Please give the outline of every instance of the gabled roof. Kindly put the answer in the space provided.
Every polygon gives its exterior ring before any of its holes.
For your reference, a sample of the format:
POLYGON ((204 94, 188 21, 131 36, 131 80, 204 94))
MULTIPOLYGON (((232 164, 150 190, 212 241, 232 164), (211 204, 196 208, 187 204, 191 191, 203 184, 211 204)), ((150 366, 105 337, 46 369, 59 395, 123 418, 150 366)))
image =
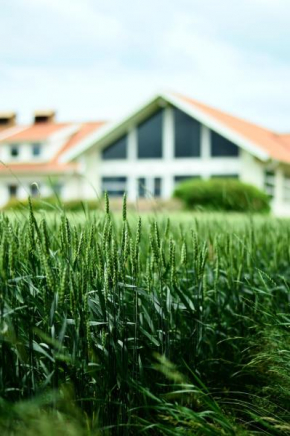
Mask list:
POLYGON ((238 134, 242 137, 256 145, 268 154, 270 158, 280 161, 290 162, 290 136, 279 134, 257 125, 231 115, 187 97, 179 94, 174 94, 177 98, 195 108, 196 108, 234 132, 238 134))
POLYGON ((281 135, 259 126, 206 105, 183 95, 172 93, 162 93, 155 96, 122 119, 118 122, 107 125, 94 134, 90 135, 73 148, 63 154, 62 161, 67 162, 73 160, 96 144, 103 144, 107 138, 113 136, 127 128, 135 122, 141 119, 143 115, 149 114, 151 110, 166 103, 174 106, 178 108, 199 121, 205 125, 246 150, 261 160, 265 161, 273 159, 279 161, 286 162, 290 162, 290 135, 281 135))
POLYGON ((32 124, 34 125, 12 127, 8 130, 5 131, 5 135, 2 140, 0 136, 0 142, 12 142, 35 141, 43 141, 50 137, 53 134, 60 131, 66 127, 69 127, 73 123, 40 123, 38 124, 32 124))

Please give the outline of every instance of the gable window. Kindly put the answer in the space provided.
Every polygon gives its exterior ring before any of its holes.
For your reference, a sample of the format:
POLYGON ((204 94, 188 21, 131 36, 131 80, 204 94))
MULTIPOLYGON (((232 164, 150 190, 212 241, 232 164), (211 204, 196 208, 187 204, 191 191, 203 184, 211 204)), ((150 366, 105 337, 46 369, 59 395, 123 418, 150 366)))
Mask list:
POLYGON ((8 185, 8 190, 9 196, 10 198, 14 198, 17 197, 18 187, 17 185, 13 184, 12 185, 8 185))
POLYGON ((127 186, 127 177, 123 176, 119 176, 121 177, 102 177, 102 192, 107 192, 110 198, 111 197, 118 197, 123 196, 124 192, 126 192, 127 186))
POLYGON ((163 110, 159 110, 159 111, 138 126, 137 130, 138 142, 138 158, 141 159, 162 158, 162 126, 163 110))
POLYGON ((12 144, 10 149, 10 153, 11 157, 13 157, 14 158, 19 156, 19 146, 16 144, 12 144))
POLYGON ((39 143, 33 143, 32 146, 32 155, 35 157, 37 157, 41 155, 41 144, 39 143))
POLYGON ((232 142, 215 132, 211 131, 211 156, 214 157, 234 157, 239 156, 239 147, 232 142))
POLYGON ((127 155, 127 135, 126 135, 116 141, 104 149, 102 151, 102 158, 103 160, 122 159, 126 159, 127 155))
POLYGON ((200 123, 188 115, 178 109, 174 109, 174 119, 175 141, 175 157, 185 158, 188 157, 200 157, 200 133, 201 129, 200 127, 200 123))

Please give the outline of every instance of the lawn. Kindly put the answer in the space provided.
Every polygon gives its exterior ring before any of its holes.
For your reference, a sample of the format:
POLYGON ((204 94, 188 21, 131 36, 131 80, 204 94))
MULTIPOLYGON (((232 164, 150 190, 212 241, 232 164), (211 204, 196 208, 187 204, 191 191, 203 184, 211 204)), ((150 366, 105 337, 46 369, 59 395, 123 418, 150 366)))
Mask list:
POLYGON ((124 203, 123 213, 111 214, 107 203, 104 211, 90 214, 71 214, 32 212, 2 214, 0 222, 0 277, 1 281, 0 336, 0 435, 134 435, 139 432, 152 435, 244 435, 260 434, 290 435, 290 345, 289 332, 290 234, 289 221, 264 216, 182 213, 137 215, 127 211, 124 203))

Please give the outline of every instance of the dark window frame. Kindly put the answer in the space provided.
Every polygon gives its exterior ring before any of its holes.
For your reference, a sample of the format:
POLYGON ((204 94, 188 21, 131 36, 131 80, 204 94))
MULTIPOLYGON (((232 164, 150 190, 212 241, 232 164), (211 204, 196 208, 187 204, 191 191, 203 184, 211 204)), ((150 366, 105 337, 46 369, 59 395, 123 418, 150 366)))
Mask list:
POLYGON ((42 151, 42 147, 41 143, 35 142, 36 143, 32 143, 32 155, 33 157, 37 157, 41 156, 42 151), (37 153, 36 151, 37 149, 37 153))
POLYGON ((20 154, 20 148, 18 144, 11 144, 10 151, 10 156, 14 158, 18 157, 20 154))
POLYGON ((146 185, 147 185, 146 181, 146 177, 140 177, 137 179, 138 189, 138 198, 145 198, 146 196, 147 190, 146 185))
POLYGON ((17 185, 11 184, 13 185, 9 184, 8 186, 9 198, 16 198, 18 193, 19 186, 17 185))
POLYGON ((195 179, 193 180, 198 180, 202 178, 201 175, 176 175, 178 176, 174 176, 174 183, 176 184, 181 183, 188 180, 195 179))
POLYGON ((159 198, 162 196, 162 181, 163 181, 162 177, 154 177, 153 185, 154 187, 154 197, 159 198))
POLYGON ((101 154, 101 159, 105 161, 110 160, 120 160, 127 159, 128 155, 128 136, 127 134, 122 136, 116 140, 112 143, 102 149, 101 154))
POLYGON ((182 111, 176 108, 174 108, 174 150, 174 157, 178 159, 181 158, 201 158, 201 123, 193 118, 189 115, 182 111))
POLYGON ((108 193, 109 197, 122 197, 123 195, 127 190, 128 177, 126 176, 102 176, 101 179, 101 188, 103 193, 106 192, 108 193), (122 187, 119 189, 108 189, 105 184, 110 184, 110 183, 114 184, 115 182, 116 184, 120 183, 122 187))
POLYGON ((239 147, 231 141, 226 138, 218 133, 212 130, 210 130, 210 153, 212 158, 235 158, 240 156, 240 147, 239 147))
POLYGON ((137 129, 137 159, 163 159, 163 124, 164 110, 165 109, 161 108, 149 117, 144 121, 138 124, 137 129), (157 133, 159 135, 152 136, 153 133, 157 133))

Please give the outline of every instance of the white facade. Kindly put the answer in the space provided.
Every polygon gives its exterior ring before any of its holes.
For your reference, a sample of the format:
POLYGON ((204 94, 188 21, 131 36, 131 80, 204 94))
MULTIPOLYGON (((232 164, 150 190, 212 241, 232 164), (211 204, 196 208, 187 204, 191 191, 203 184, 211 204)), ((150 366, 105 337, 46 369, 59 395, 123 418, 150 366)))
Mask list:
MULTIPOLYGON (((1 143, 0 150, 0 207, 3 207, 11 199, 24 200, 31 196, 46 198, 56 194, 61 196, 64 200, 69 200, 77 198, 81 198, 82 194, 79 172, 74 169, 70 169, 70 165, 62 165, 60 166, 56 157, 74 133, 78 131, 79 125, 73 124, 64 127, 60 126, 56 131, 42 138, 38 138, 30 140, 26 138, 25 128, 16 127, 14 126, 1 133, 0 138, 1 143), (21 139, 21 135, 24 131, 24 139, 21 139)), ((42 128, 46 129, 47 125, 43 124, 42 128)), ((33 125, 26 128, 32 129, 33 125)))
MULTIPOLYGON (((176 184, 176 177, 189 176, 205 179, 217 176, 225 177, 236 176, 242 181, 254 185, 263 190, 265 189, 265 172, 268 167, 272 169, 273 164, 260 159, 244 148, 240 147, 239 155, 234 157, 212 157, 211 152, 211 138, 210 129, 206 124, 201 124, 200 145, 200 156, 193 158, 176 158, 174 154, 174 140, 175 134, 174 129, 173 106, 168 103, 164 108, 163 118, 162 153, 162 158, 138 159, 137 155, 138 141, 137 131, 140 118, 130 122, 120 130, 118 135, 114 131, 101 137, 96 142, 92 141, 88 150, 82 152, 77 159, 81 164, 83 177, 83 197, 88 198, 94 198, 102 193, 102 179, 107 178, 117 178, 126 177, 125 189, 129 200, 133 202, 138 198, 138 179, 145 179, 147 196, 154 196, 154 179, 161 179, 161 188, 160 197, 166 200, 171 198, 176 184), (102 151, 119 137, 128 134, 127 147, 127 159, 102 160, 102 151)), ((274 168, 274 183, 275 187, 272 204, 274 213, 285 216, 290 215, 290 199, 286 202, 282 192, 284 187, 280 177, 284 180, 284 171, 281 164, 275 163, 274 168)), ((146 116, 151 116, 149 111, 146 116)), ((288 182, 290 189, 290 178, 288 182)))
MULTIPOLYGON (((59 154, 66 143, 79 129, 79 125, 71 124, 50 135, 40 143, 41 153, 37 156, 33 156, 32 147, 36 141, 14 142, 4 133, 0 150, 0 158, 3 164, 15 169, 15 164, 48 163, 54 160, 55 156, 59 155, 56 167, 52 172, 33 171, 19 172, 15 170, 0 173, 0 206, 4 205, 11 196, 11 186, 17 185, 17 198, 23 199, 35 191, 35 182, 39 188, 41 196, 46 197, 53 194, 53 182, 61 186, 61 196, 64 201, 74 199, 95 199, 101 196, 104 190, 108 190, 109 195, 121 195, 126 190, 129 201, 133 202, 141 196, 155 196, 166 200, 171 198, 177 182, 182 178, 196 177, 206 179, 213 177, 237 177, 242 181, 253 185, 271 194, 274 213, 281 216, 290 216, 290 165, 271 156, 265 146, 258 144, 213 116, 210 111, 207 113, 194 106, 190 105, 174 96, 160 94, 134 111, 127 117, 116 123, 106 125, 81 138, 74 146, 59 154), (144 125, 158 113, 162 113, 159 126, 160 134, 160 152, 157 157, 144 155, 140 157, 140 126, 144 125), (182 157, 178 156, 178 140, 177 130, 184 124, 177 122, 176 111, 198 125, 198 151, 182 157), (213 135, 224 141, 225 151, 229 146, 229 151, 214 152, 213 135), (108 156, 107 151, 118 143, 121 155, 108 156), (20 150, 17 156, 12 156, 11 147, 16 144, 20 150), (230 147, 234 147, 235 153, 230 152, 230 147)), ((183 147, 187 141, 195 145, 194 140, 181 132, 183 147)), ((147 136, 148 150, 154 134, 154 127, 152 123, 152 138, 147 136)))

